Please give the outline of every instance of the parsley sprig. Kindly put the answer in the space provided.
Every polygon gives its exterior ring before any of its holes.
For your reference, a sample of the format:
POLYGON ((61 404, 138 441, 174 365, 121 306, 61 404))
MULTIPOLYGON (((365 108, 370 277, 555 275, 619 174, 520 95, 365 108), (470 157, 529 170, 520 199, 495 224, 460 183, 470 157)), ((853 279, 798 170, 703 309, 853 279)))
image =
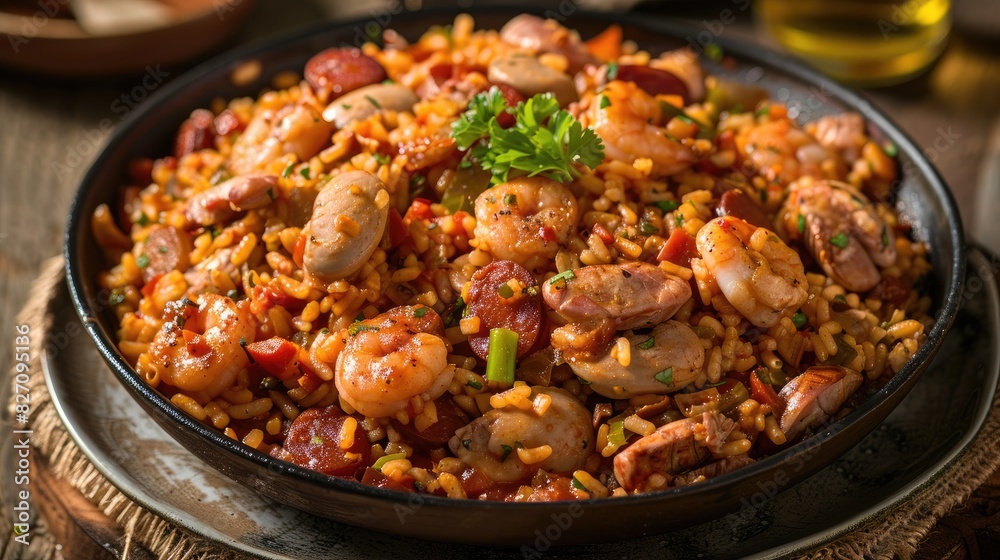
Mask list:
POLYGON ((491 184, 506 182, 512 170, 524 172, 529 176, 542 175, 558 181, 567 182, 579 175, 573 164, 580 163, 593 169, 604 160, 604 147, 602 141, 591 128, 585 128, 568 112, 560 109, 557 101, 551 93, 538 94, 514 107, 509 107, 499 89, 493 86, 489 91, 478 94, 470 101, 469 108, 453 126, 452 135, 461 150, 471 150, 484 169, 492 172, 491 184), (498 119, 504 112, 515 116, 515 124, 507 130, 500 126, 498 119))

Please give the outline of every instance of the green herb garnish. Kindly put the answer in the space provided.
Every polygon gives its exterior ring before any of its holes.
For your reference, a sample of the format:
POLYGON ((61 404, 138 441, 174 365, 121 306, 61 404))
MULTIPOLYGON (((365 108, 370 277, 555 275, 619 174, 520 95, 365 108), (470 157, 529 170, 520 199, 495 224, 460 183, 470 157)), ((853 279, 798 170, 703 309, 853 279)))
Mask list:
POLYGON ((430 308, 426 307, 421 307, 416 309, 413 313, 414 317, 419 318, 426 316, 430 308))
POLYGON ((470 101, 469 108, 453 126, 452 135, 460 150, 470 150, 484 170, 490 171, 492 184, 505 183, 511 171, 521 171, 530 176, 542 175, 555 180, 567 182, 579 175, 573 164, 579 163, 593 169, 604 160, 604 147, 602 141, 591 128, 585 128, 568 112, 559 108, 558 102, 551 93, 538 94, 512 108, 508 106, 500 90, 493 86, 488 92, 478 94, 470 101), (496 119, 505 112, 515 115, 515 125, 508 129, 502 128, 496 119))
POLYGON ((793 323, 797 330, 802 330, 807 324, 808 320, 805 314, 800 311, 797 311, 792 318, 793 323))
POLYGON ((381 104, 374 98, 370 95, 366 95, 365 98, 369 101, 371 105, 375 107, 376 109, 381 110, 382 108, 381 104))
POLYGON ((148 267, 150 263, 150 257, 145 253, 143 253, 138 256, 135 261, 137 266, 141 269, 148 267))
POLYGON ((482 390, 483 386, 481 382, 473 379, 474 380, 469 380, 466 384, 466 385, 471 387, 476 390, 482 390))
POLYGON ((644 350, 647 350, 651 348, 655 345, 655 337, 650 337, 649 339, 643 342, 637 344, 637 347, 644 350))
POLYGON ((552 277, 548 281, 550 285, 554 285, 560 281, 568 281, 576 278, 575 273, 571 270, 567 270, 552 277))
POLYGON ((830 238, 830 243, 835 246, 839 248, 844 248, 848 245, 849 239, 845 233, 841 232, 836 234, 830 238))
POLYGON ((405 459, 407 455, 404 453, 396 453, 384 455, 375 461, 375 462, 372 466, 373 469, 381 471, 382 468, 389 462, 394 460, 405 459))
POLYGON ((300 170, 300 175, 306 179, 310 179, 310 175, 311 171, 309 167, 305 167, 300 170))
POLYGON ((717 44, 713 43, 709 43, 704 49, 705 55, 710 59, 715 62, 719 62, 723 59, 724 53, 722 47, 717 44))
POLYGON ((799 234, 804 233, 806 226, 806 220, 804 215, 799 214, 797 220, 797 230, 799 234))
POLYGON ((372 155, 376 161, 381 165, 388 165, 392 159, 388 155, 379 153, 372 155))
POLYGON ((673 374, 672 367, 669 367, 657 373, 653 378, 666 385, 671 385, 673 380, 673 374))
POLYGON ((505 444, 501 444, 501 448, 503 452, 500 457, 500 463, 505 462, 506 460, 513 451, 513 447, 505 444))
POLYGON ((499 295, 506 299, 512 297, 514 293, 512 288, 508 284, 504 283, 499 285, 497 289, 499 295))
POLYGON ((606 76, 608 81, 612 81, 617 79, 619 68, 619 64, 616 62, 609 62, 606 67, 607 67, 606 76))
POLYGON ((293 170, 294 166, 294 164, 290 164, 283 170, 282 175, 282 177, 287 179, 291 174, 293 170))
POLYGON ((675 201, 669 200, 664 200, 660 201, 655 201, 650 204, 660 209, 665 213, 671 212, 675 210, 679 207, 679 203, 675 201))

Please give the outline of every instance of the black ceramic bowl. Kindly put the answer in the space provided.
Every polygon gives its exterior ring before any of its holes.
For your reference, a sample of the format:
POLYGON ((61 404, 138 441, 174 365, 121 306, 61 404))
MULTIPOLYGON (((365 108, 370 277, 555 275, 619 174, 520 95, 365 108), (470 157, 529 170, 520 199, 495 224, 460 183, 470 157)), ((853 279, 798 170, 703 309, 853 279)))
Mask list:
MULTIPOLYGON (((89 228, 90 215, 100 202, 116 203, 128 160, 138 156, 155 157, 167 154, 179 125, 194 108, 207 106, 212 98, 256 95, 276 72, 301 69, 309 56, 332 45, 354 44, 375 21, 361 21, 325 24, 230 53, 201 65, 157 92, 120 126, 81 183, 66 227, 65 254, 70 287, 77 310, 107 363, 154 419, 194 454, 237 481, 274 500, 345 523, 418 538, 504 546, 591 543, 663 532, 737 510, 743 503, 756 505, 812 474, 853 446, 887 416, 916 382, 934 354, 957 313, 966 258, 961 223, 949 190, 916 145, 866 100, 814 72, 775 53, 718 38, 714 41, 740 62, 735 68, 723 68, 706 59, 702 62, 714 73, 756 82, 798 112, 800 120, 812 120, 828 114, 854 110, 866 116, 872 134, 896 144, 904 175, 898 190, 897 207, 917 238, 930 243, 936 321, 921 349, 887 385, 848 414, 808 440, 740 470, 697 485, 624 498, 587 501, 519 504, 485 502, 403 494, 326 476, 270 457, 251 449, 190 418, 142 380, 116 350, 113 319, 104 310, 95 278, 105 264, 89 228), (242 88, 230 85, 229 74, 241 62, 258 59, 266 70, 258 81, 242 88)), ((590 37, 614 21, 622 25, 626 36, 655 53, 668 48, 704 42, 703 30, 645 18, 575 11, 565 16, 565 24, 590 37)), ((431 26, 450 23, 456 11, 433 11, 392 15, 391 27, 413 39, 431 26)), ((474 11, 478 28, 497 28, 519 11, 497 8, 474 11)))

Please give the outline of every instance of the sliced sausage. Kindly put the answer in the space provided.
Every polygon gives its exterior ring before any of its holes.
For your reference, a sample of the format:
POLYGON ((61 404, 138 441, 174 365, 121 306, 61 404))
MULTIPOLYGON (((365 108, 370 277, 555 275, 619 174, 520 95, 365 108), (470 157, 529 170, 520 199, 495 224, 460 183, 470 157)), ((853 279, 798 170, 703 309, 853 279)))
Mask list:
POLYGON ((574 277, 564 282, 546 283, 543 287, 544 302, 569 321, 582 321, 593 318, 607 316, 614 320, 618 330, 648 327, 658 324, 672 316, 691 296, 691 289, 688 282, 670 274, 657 266, 641 262, 632 262, 619 265, 594 265, 582 267, 573 271, 574 277))
POLYGON ((372 84, 376 84, 387 79, 386 71, 379 63, 356 48, 330 48, 315 55, 306 63, 304 71, 305 78, 315 92, 329 87, 331 99, 339 97, 347 93, 372 84))
POLYGON ((716 209, 716 216, 734 216, 756 226, 774 230, 775 226, 767 216, 763 208, 742 190, 732 189, 723 193, 716 209))
POLYGON ((507 22, 501 29, 499 33, 500 39, 504 42, 528 51, 534 54, 555 53, 564 55, 568 61, 570 72, 575 73, 588 64, 598 64, 599 62, 588 50, 577 34, 563 26, 553 19, 545 19, 529 14, 520 14, 507 22))
POLYGON ((468 342, 473 351, 482 359, 486 359, 489 348, 489 329, 501 327, 518 332, 517 358, 523 357, 535 346, 542 329, 543 314, 541 297, 538 291, 536 280, 526 268, 512 261, 494 261, 473 274, 468 292, 467 313, 480 319, 480 330, 469 337, 468 342), (525 287, 522 292, 505 298, 503 292, 511 288, 507 285, 512 278, 525 287))
POLYGON ((852 370, 838 366, 814 366, 792 379, 783 387, 778 396, 785 402, 785 409, 781 416, 780 425, 787 438, 792 439, 796 437, 808 428, 817 426, 828 420, 860 386, 863 380, 861 374, 852 370))
POLYGON ((352 476, 360 469, 368 465, 370 457, 370 445, 361 424, 357 422, 354 432, 345 434, 344 425, 348 418, 336 405, 323 408, 314 408, 303 411, 291 424, 284 442, 284 449, 290 461, 297 465, 334 476, 352 476), (341 439, 346 436, 352 440, 345 450, 342 444, 347 443, 341 439))
POLYGON ((392 418, 392 423, 395 429, 403 435, 405 441, 419 449, 429 450, 443 448, 455 434, 457 430, 468 424, 470 419, 466 413, 456 406, 449 393, 434 401, 438 420, 422 431, 418 430, 413 422, 403 424, 392 418))
POLYGON ((342 129, 352 122, 365 119, 384 109, 395 111, 410 111, 419 100, 415 94, 408 87, 398 84, 375 84, 358 89, 331 102, 322 113, 323 119, 334 124, 338 129, 342 129))
POLYGON ((157 277, 175 270, 187 270, 189 266, 188 256, 191 251, 191 239, 186 233, 172 226, 160 226, 153 228, 143 246, 143 253, 146 257, 148 263, 142 270, 143 281, 148 282, 157 277))
POLYGON ((677 95, 683 97, 685 105, 690 102, 690 94, 687 86, 682 80, 670 72, 663 70, 646 66, 623 65, 618 68, 617 79, 634 83, 641 89, 652 96, 661 95, 677 95))
POLYGON ((562 107, 578 100, 578 95, 571 77, 545 65, 532 56, 521 53, 513 53, 507 56, 495 59, 490 64, 488 70, 488 77, 491 82, 507 84, 525 96, 530 97, 537 94, 551 92, 562 107))
POLYGON ((385 184, 375 176, 364 171, 351 171, 333 177, 316 197, 311 217, 303 229, 306 240, 303 256, 303 268, 308 272, 329 280, 335 280, 345 278, 357 272, 371 256, 382 237, 388 217, 388 200, 380 207, 376 202, 379 192, 385 190, 385 184))
POLYGON ((182 123, 175 141, 174 155, 178 158, 200 150, 212 148, 214 144, 214 116, 212 112, 204 109, 197 109, 191 113, 190 117, 182 123))

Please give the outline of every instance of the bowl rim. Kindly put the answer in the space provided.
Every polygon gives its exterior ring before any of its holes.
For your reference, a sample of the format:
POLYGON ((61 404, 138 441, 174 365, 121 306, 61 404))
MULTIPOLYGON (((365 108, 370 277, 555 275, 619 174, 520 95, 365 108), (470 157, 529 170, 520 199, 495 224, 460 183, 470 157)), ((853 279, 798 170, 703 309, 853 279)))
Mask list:
MULTIPOLYGON (((289 477, 329 491, 345 492, 404 506, 411 493, 375 487, 313 471, 253 449, 192 418, 142 379, 121 355, 101 325, 100 313, 94 309, 86 294, 86 281, 78 272, 80 267, 76 231, 87 224, 90 217, 82 215, 88 194, 113 151, 121 145, 127 132, 151 116, 173 95, 195 85, 206 76, 230 68, 234 63, 325 33, 345 32, 371 21, 370 16, 344 20, 332 20, 297 28, 226 52, 192 68, 158 90, 117 126, 78 185, 66 223, 63 244, 66 275, 74 307, 106 363, 139 401, 223 451, 260 466, 281 477, 289 477)), ((778 71, 805 86, 814 86, 861 114, 914 163, 913 169, 924 178, 941 205, 952 242, 953 259, 946 292, 924 343, 899 373, 857 407, 803 441, 742 468, 693 485, 610 499, 594 498, 580 501, 589 508, 668 501, 672 496, 710 494, 717 488, 737 485, 796 459, 807 460, 809 453, 884 404, 893 393, 913 384, 937 351, 958 312, 966 266, 966 249, 961 219, 953 195, 938 172, 910 136, 863 96, 787 55, 743 41, 717 36, 712 40, 744 65, 754 64, 778 71)), ((668 37, 682 39, 701 30, 691 24, 634 13, 614 14, 578 9, 572 15, 636 27, 668 37)), ((406 26, 408 19, 436 17, 448 22, 460 13, 514 15, 521 13, 543 14, 544 9, 536 6, 479 6, 467 9, 445 7, 398 13, 392 27, 406 26)), ((513 503, 421 495, 425 505, 510 511, 547 508, 568 501, 513 503)))

